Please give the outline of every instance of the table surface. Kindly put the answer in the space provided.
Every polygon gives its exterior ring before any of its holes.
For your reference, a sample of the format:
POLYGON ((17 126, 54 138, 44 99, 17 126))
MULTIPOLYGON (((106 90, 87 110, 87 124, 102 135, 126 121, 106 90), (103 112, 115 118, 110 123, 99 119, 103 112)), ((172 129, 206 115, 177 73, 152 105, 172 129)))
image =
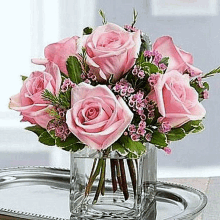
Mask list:
MULTIPOLYGON (((208 178, 177 178, 159 179, 159 181, 174 183, 175 183, 195 188, 206 194, 208 198, 208 203, 204 210, 203 211, 195 220, 220 220, 220 177, 210 177, 208 178)), ((18 220, 18 218, 7 217, 5 216, 0 215, 0 219, 5 220, 18 220)))

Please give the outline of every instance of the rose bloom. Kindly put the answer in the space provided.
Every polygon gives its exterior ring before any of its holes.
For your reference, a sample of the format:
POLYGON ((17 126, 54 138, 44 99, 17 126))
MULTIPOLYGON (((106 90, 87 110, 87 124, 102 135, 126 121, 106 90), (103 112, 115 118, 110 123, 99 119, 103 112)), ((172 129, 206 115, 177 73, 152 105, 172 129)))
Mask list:
POLYGON ((164 36, 159 38, 158 38, 154 44, 153 45, 153 49, 154 51, 158 51, 164 57, 169 57, 169 64, 167 70, 167 72, 171 70, 177 70, 181 73, 183 73, 186 71, 187 71, 191 72, 191 76, 196 76, 201 74, 203 72, 197 68, 193 66, 193 56, 189 53, 181 49, 174 45, 173 39, 169 36, 164 36))
POLYGON ((128 71, 135 64, 135 60, 138 56, 140 48, 141 42, 140 34, 140 30, 133 32, 128 32, 116 24, 109 23, 98 27, 94 30, 92 34, 85 37, 82 44, 86 49, 87 55, 87 61, 99 81, 108 79, 112 73, 114 81, 116 81, 128 71))
POLYGON ((152 91, 149 95, 149 98, 157 103, 160 114, 164 117, 162 121, 170 122, 171 127, 178 127, 191 120, 201 120, 205 116, 206 112, 204 108, 198 100, 198 94, 194 88, 190 86, 189 75, 185 74, 183 75, 177 71, 174 70, 159 76, 157 83, 154 86, 152 91))
POLYGON ((66 68, 66 62, 69 56, 72 56, 77 55, 77 40, 80 38, 76 36, 70 38, 66 38, 56 43, 51 44, 46 47, 44 51, 45 56, 48 60, 53 62, 59 66, 60 71, 67 75, 68 75, 68 72, 66 68))
POLYGON ((57 65, 51 62, 46 63, 46 68, 44 72, 38 71, 34 72, 25 80, 21 89, 20 93, 11 97, 10 100, 9 107, 14 110, 19 111, 23 117, 22 121, 28 121, 33 124, 37 124, 46 129, 48 123, 51 118, 48 113, 47 110, 51 108, 52 106, 42 99, 42 92, 46 89, 50 91, 54 94, 58 94, 61 83, 61 77, 59 69, 57 65))
POLYGON ((133 114, 126 104, 124 100, 120 97, 117 99, 116 97, 108 87, 104 85, 99 85, 95 87, 85 83, 80 83, 79 85, 72 89, 71 109, 67 111, 67 123, 70 131, 81 141, 85 144, 94 149, 105 149, 115 142, 123 133, 133 118, 133 114))

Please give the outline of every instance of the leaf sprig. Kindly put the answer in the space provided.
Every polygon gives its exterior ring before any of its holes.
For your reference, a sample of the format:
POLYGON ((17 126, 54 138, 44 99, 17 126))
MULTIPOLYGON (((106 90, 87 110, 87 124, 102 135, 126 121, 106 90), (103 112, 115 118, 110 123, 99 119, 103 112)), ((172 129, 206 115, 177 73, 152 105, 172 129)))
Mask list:
POLYGON ((46 101, 50 102, 53 106, 58 106, 62 107, 66 109, 69 109, 70 107, 70 101, 71 95, 70 97, 71 91, 68 91, 64 93, 62 92, 59 93, 58 96, 55 95, 50 91, 46 89, 42 92, 42 98, 46 101))
POLYGON ((133 21, 131 25, 133 28, 135 24, 136 24, 138 15, 137 11, 134 9, 133 10, 133 21))
POLYGON ((107 22, 105 14, 100 8, 99 13, 100 15, 103 19, 102 23, 103 25, 107 24, 107 22))
POLYGON ((220 73, 220 66, 215 69, 211 71, 203 76, 202 77, 202 78, 206 78, 211 77, 218 73, 220 73))

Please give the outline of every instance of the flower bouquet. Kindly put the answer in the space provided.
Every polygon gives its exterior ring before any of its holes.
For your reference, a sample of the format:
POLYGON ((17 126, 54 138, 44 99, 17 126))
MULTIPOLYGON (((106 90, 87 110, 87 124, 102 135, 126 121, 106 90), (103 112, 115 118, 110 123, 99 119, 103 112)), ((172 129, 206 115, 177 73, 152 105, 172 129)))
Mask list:
POLYGON ((22 121, 27 121, 34 125, 25 129, 37 134, 41 143, 51 146, 56 145, 64 150, 71 151, 71 181, 70 208, 73 215, 88 219, 98 217, 126 218, 126 219, 140 216, 144 209, 155 197, 156 168, 155 148, 163 149, 168 155, 171 151, 168 145, 171 141, 177 141, 184 138, 187 134, 199 132, 204 129, 202 122, 206 112, 200 101, 208 98, 209 85, 204 79, 220 72, 220 67, 204 75, 201 70, 193 66, 193 58, 191 54, 174 45, 173 39, 168 36, 161 37, 152 45, 147 35, 135 27, 138 14, 134 11, 133 21, 131 25, 125 25, 124 28, 112 23, 107 23, 104 13, 100 11, 104 24, 94 29, 87 27, 83 30, 83 37, 74 36, 49 45, 45 49, 45 59, 32 59, 33 63, 45 66, 45 71, 34 71, 29 77, 22 76, 23 83, 20 93, 10 98, 10 108, 20 112, 22 116, 22 121))

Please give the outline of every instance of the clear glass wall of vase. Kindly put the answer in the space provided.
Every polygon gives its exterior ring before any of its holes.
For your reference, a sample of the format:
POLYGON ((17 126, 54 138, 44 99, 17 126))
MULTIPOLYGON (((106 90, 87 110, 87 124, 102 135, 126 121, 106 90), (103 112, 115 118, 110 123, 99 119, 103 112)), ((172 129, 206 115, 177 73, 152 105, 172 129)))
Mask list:
POLYGON ((90 149, 86 147, 81 151, 75 153, 71 152, 71 167, 70 171, 71 175, 70 180, 70 205, 71 219, 143 219, 147 220, 149 219, 143 216, 150 216, 150 220, 155 220, 151 217, 156 215, 156 206, 154 206, 155 192, 157 176, 157 159, 156 148, 150 144, 146 144, 146 153, 139 158, 128 158, 125 156, 120 156, 116 151, 110 152, 107 156, 99 151, 90 149), (153 212, 151 207, 155 207, 153 212))

